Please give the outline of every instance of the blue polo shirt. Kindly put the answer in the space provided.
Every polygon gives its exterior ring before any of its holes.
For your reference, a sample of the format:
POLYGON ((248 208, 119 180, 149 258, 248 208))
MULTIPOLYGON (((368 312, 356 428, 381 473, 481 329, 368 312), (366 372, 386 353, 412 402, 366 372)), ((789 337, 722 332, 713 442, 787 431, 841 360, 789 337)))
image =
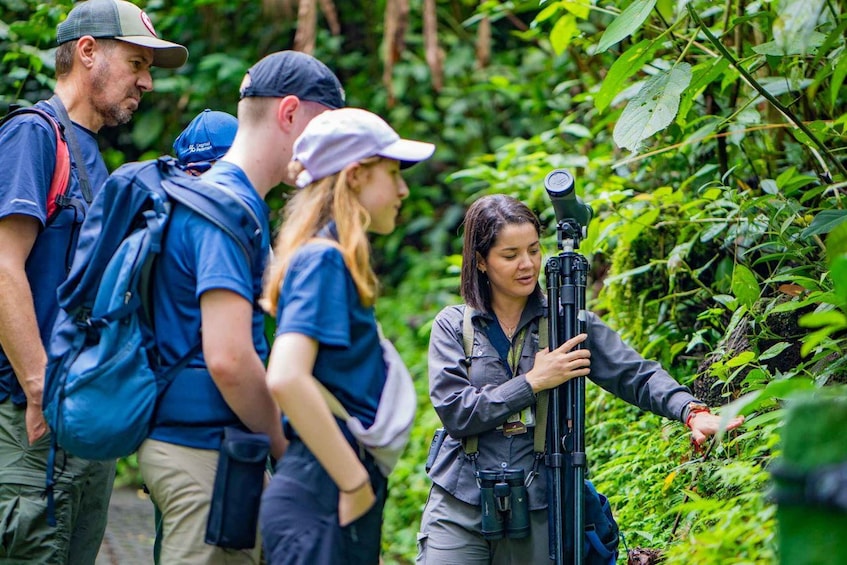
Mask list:
MULTIPOLYGON (((329 245, 315 242, 304 245, 293 256, 281 288, 277 318, 277 336, 287 333, 299 333, 320 342, 313 374, 341 403, 349 413, 367 427, 373 424, 386 375, 373 307, 364 307, 360 302, 356 287, 339 250, 329 245)), ((291 426, 286 426, 287 434, 292 435, 291 426)))
MULTIPOLYGON (((253 341, 257 352, 263 360, 267 358, 268 345, 264 335, 264 315, 256 305, 262 291, 262 279, 269 248, 269 209, 253 187, 243 170, 231 163, 220 161, 203 176, 205 180, 225 185, 251 208, 262 224, 262 250, 254 255, 262 259, 251 264, 237 242, 213 223, 184 206, 175 205, 168 227, 162 254, 156 263, 153 290, 154 318, 157 343, 165 368, 174 365, 201 341, 201 321, 200 298, 207 291, 221 289, 232 291, 254 305, 253 326, 253 341)), ((192 357, 185 369, 179 372, 161 398, 150 438, 201 449, 219 449, 224 426, 243 426, 224 400, 211 378, 201 350, 192 357)))
MULTIPOLYGON (((73 205, 62 209, 47 226, 47 197, 56 160, 57 141, 52 126, 41 117, 33 114, 21 114, 0 127, 0 218, 16 215, 30 216, 38 220, 42 228, 28 257, 25 270, 32 291, 36 318, 42 341, 45 345, 58 312, 57 289, 65 277, 70 266, 79 229, 88 207, 82 196, 76 164, 71 153, 71 173, 67 195, 72 198, 73 205)), ((100 153, 95 134, 74 122, 74 131, 88 174, 92 190, 96 191, 109 175, 100 153)), ((16 405, 25 405, 25 396, 13 372, 8 359, 0 346, 0 403, 11 397, 16 405)), ((52 107, 40 101, 37 106, 55 117, 52 107)))

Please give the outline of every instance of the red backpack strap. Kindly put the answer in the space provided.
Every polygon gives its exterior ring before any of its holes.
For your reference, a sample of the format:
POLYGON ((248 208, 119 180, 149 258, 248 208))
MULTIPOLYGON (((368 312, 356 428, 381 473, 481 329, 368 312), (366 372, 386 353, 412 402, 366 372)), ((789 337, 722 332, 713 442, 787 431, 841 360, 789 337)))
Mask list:
POLYGON ((68 145, 62 134, 56 121, 51 117, 49 120, 56 134, 57 144, 56 159, 53 174, 48 192, 47 201, 47 224, 57 215, 60 210, 59 204, 65 196, 69 187, 70 169, 71 169, 68 145))
POLYGON ((56 137, 57 146, 55 164, 50 186, 47 195, 47 211, 45 224, 50 222, 60 210, 60 204, 66 195, 69 185, 71 165, 68 145, 63 135, 58 122, 48 113, 36 107, 28 107, 15 110, 10 113, 0 122, 0 127, 17 114, 32 113, 40 116, 50 124, 56 137))

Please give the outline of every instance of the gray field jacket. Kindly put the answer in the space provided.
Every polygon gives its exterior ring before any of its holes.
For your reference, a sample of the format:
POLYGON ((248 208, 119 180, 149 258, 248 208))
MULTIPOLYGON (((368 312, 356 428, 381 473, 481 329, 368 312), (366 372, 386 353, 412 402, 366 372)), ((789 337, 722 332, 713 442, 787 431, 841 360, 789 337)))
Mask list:
MULTIPOLYGON (((528 475, 533 465, 533 427, 526 433, 509 437, 496 429, 512 414, 535 404, 536 398, 524 375, 532 368, 538 348, 538 324, 545 312, 544 301, 533 294, 524 311, 515 336, 526 326, 525 339, 516 377, 510 378, 511 370, 506 366, 489 340, 487 330, 490 324, 498 324, 491 314, 475 312, 472 319, 475 329, 469 381, 462 336, 464 305, 446 307, 436 317, 432 329, 428 354, 430 398, 437 413, 448 434, 429 473, 432 480, 460 500, 473 505, 479 505, 479 489, 476 482, 473 464, 463 452, 461 439, 473 435, 478 435, 478 469, 522 468, 528 475)), ((589 313, 587 323, 588 338, 584 345, 591 351, 591 370, 589 378, 604 389, 634 405, 667 418, 685 421, 689 402, 696 401, 687 387, 678 384, 657 362, 644 359, 593 313, 589 313)), ((539 475, 528 487, 530 510, 546 508, 546 469, 542 459, 538 467, 539 475)))

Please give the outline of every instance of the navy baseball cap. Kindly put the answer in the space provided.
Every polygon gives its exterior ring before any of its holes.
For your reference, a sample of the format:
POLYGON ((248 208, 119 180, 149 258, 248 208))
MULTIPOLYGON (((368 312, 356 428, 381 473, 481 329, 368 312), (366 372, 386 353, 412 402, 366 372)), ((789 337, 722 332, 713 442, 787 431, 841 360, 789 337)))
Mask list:
POLYGON ((97 38, 110 38, 153 49, 153 65, 165 68, 177 68, 182 66, 188 58, 188 51, 184 46, 160 39, 157 34, 148 15, 133 3, 123 0, 87 0, 75 4, 65 20, 57 26, 57 44, 60 45, 87 35, 97 38))
POLYGON ((301 99, 318 103, 331 109, 337 109, 345 106, 345 93, 338 78, 327 66, 312 56, 301 52, 288 50, 270 54, 259 61, 248 70, 240 94, 241 98, 252 97, 282 97, 293 95, 301 99))
POLYGON ((235 137, 238 125, 237 118, 225 112, 205 109, 195 117, 174 141, 173 148, 179 164, 184 166, 188 166, 200 163, 205 164, 211 161, 217 161, 229 150, 235 137))

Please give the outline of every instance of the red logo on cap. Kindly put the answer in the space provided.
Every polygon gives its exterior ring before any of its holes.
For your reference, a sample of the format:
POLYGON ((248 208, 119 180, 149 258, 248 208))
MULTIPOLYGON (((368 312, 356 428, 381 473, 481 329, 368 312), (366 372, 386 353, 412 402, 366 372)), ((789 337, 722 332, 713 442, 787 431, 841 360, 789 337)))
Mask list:
POLYGON ((144 25, 148 30, 154 37, 158 37, 158 36, 149 17, 146 12, 141 11, 141 19, 144 25))

